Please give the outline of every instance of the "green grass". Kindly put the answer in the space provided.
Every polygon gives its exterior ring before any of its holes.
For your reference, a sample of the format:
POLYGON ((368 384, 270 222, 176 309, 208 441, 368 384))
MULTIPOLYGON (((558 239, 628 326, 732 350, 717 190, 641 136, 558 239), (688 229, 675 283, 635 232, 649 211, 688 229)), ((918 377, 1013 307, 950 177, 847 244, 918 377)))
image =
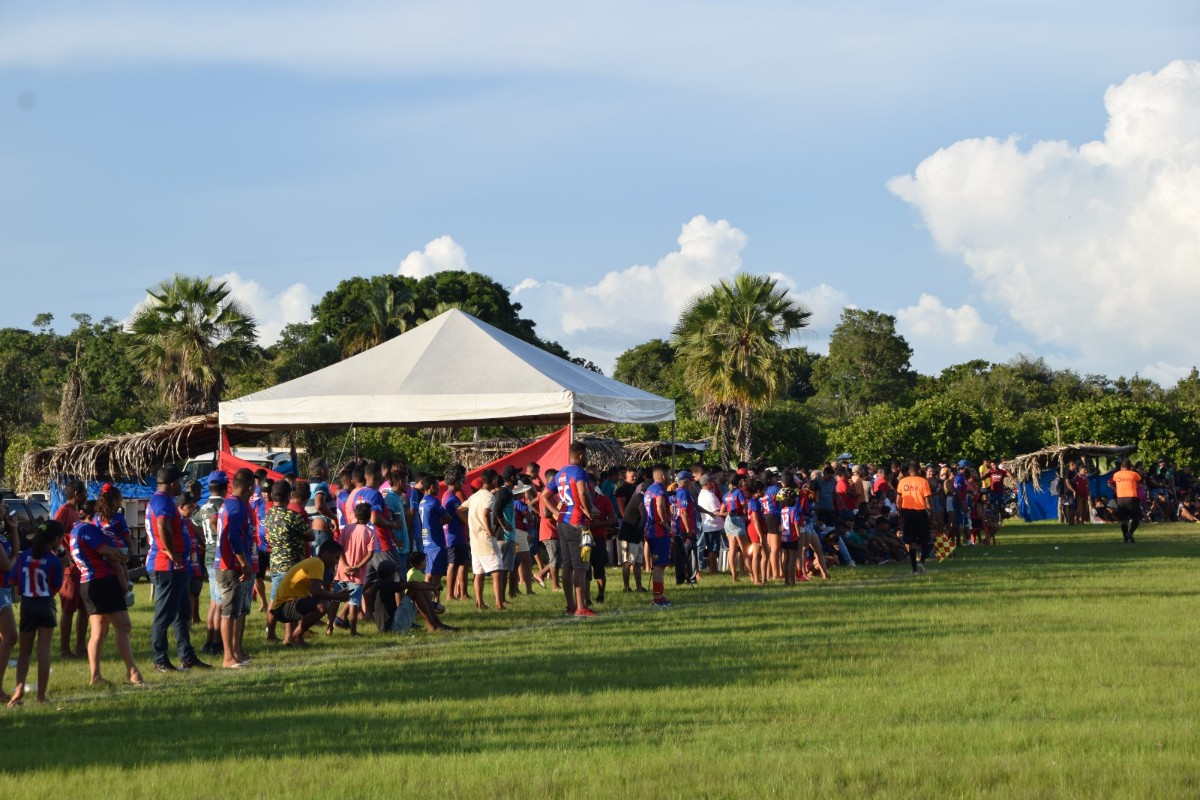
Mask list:
MULTIPOLYGON (((700 797, 793 796, 1194 797, 1200 794, 1200 681, 1196 676, 1200 637, 1195 566, 1200 529, 1181 525, 1142 528, 1137 546, 1124 546, 1114 528, 1078 530, 1016 524, 1003 530, 999 547, 971 549, 915 580, 904 565, 838 570, 829 583, 759 589, 720 578, 670 592, 676 608, 652 612, 641 595, 613 594, 596 620, 563 619, 557 597, 519 598, 512 613, 480 614, 459 605, 448 619, 464 629, 456 636, 321 638, 303 654, 266 647, 257 612, 247 637, 256 665, 248 671, 159 676, 148 669, 149 605, 143 583, 135 613, 135 645, 150 688, 89 691, 79 662, 55 665, 50 702, 0 714, 0 790, 6 797, 90 796, 108 786, 113 797, 318 797, 473 796, 700 797)), ((106 674, 121 677, 113 651, 106 674)))

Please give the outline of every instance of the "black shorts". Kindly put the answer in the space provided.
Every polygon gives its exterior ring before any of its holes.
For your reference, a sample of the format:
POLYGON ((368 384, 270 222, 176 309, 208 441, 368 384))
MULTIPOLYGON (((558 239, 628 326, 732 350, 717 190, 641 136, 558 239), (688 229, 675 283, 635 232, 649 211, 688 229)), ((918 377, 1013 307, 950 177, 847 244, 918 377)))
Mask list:
POLYGON ((838 516, 837 511, 825 509, 817 509, 816 514, 818 520, 826 527, 832 527, 836 525, 838 521, 838 516))
POLYGON ((80 584, 83 606, 89 616, 116 613, 127 610, 124 593, 116 576, 112 575, 80 584))
POLYGON ((294 623, 301 622, 305 617, 318 609, 320 600, 311 596, 287 601, 271 612, 277 620, 294 623))
POLYGON ((461 566, 469 569, 471 565, 471 550, 469 544, 460 544, 445 548, 448 566, 461 566))
POLYGON ((606 543, 600 539, 596 539, 595 543, 591 549, 590 558, 590 566, 592 573, 592 577, 597 580, 605 580, 605 570, 608 565, 607 550, 606 543))
POLYGON ((924 510, 901 509, 901 513, 903 529, 903 540, 906 545, 927 545, 931 540, 929 513, 924 510))
POLYGON ((48 628, 52 629, 57 627, 56 606, 53 598, 43 597, 22 597, 20 604, 20 616, 19 631, 25 633, 35 632, 40 628, 48 628))
POLYGON ((785 551, 795 551, 799 550, 799 542, 796 540, 781 542, 781 548, 785 551))
POLYGON ((1133 520, 1140 520, 1142 516, 1141 507, 1140 503, 1137 498, 1118 498, 1117 502, 1116 517, 1119 522, 1123 522, 1133 520))
POLYGON ((191 595, 198 597, 202 591, 204 580, 202 577, 191 577, 189 580, 189 591, 191 595))
POLYGON ((781 531, 781 516, 777 514, 766 514, 764 516, 766 524, 766 532, 769 534, 778 535, 781 531))
POLYGON ((256 572, 256 579, 265 579, 269 572, 270 553, 267 551, 258 550, 258 568, 256 572))

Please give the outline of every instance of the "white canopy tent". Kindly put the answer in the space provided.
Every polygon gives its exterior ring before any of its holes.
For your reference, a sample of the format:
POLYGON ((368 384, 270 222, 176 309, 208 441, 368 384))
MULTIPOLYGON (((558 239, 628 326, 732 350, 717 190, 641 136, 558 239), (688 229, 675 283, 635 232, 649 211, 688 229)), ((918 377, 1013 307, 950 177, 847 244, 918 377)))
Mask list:
POLYGON ((449 427, 495 424, 533 424, 556 425, 593 422, 650 423, 675 420, 674 401, 636 389, 553 355, 458 310, 451 310, 403 335, 309 375, 219 405, 219 425, 265 429, 307 429, 350 426, 449 427))

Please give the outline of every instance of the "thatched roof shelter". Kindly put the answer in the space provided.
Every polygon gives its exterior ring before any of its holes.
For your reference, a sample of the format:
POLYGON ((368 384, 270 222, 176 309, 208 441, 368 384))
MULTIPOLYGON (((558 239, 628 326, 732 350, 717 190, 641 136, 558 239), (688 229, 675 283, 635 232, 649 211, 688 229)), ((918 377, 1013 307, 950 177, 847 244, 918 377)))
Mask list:
POLYGON ((628 452, 630 461, 635 464, 651 462, 665 462, 671 460, 673 448, 676 459, 685 453, 702 453, 707 451, 709 442, 672 442, 668 440, 626 443, 625 447, 628 452))
POLYGON ((1051 469, 1062 470, 1069 461, 1096 463, 1096 459, 1121 459, 1136 450, 1136 446, 1126 445, 1110 445, 1094 443, 1077 443, 1075 444, 1049 446, 1037 451, 1006 460, 1006 464, 1014 480, 1019 483, 1027 481, 1032 482, 1035 489, 1041 490, 1040 476, 1043 471, 1051 469))
MULTIPOLYGON (((45 488, 55 476, 68 476, 84 480, 113 479, 140 479, 152 473, 161 466, 220 449, 220 433, 217 414, 212 413, 163 424, 139 433, 110 436, 94 440, 72 442, 26 454, 21 464, 17 488, 26 491, 45 488)), ((265 432, 227 427, 226 432, 231 446, 262 437, 265 432)))
MULTIPOLYGON (((452 452, 455 461, 464 465, 468 471, 473 471, 502 458, 533 441, 513 438, 498 438, 475 441, 447 443, 443 445, 452 452)), ((585 444, 588 454, 590 467, 597 469, 604 469, 625 464, 629 457, 622 442, 616 439, 583 434, 576 436, 576 440, 585 444)))

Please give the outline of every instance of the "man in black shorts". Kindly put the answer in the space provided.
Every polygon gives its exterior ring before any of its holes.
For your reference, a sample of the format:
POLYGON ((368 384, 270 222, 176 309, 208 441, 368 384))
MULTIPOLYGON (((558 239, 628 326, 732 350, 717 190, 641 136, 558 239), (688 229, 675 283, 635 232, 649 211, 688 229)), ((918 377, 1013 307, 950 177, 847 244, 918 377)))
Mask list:
POLYGON ((930 518, 932 514, 932 493, 928 482, 921 474, 920 465, 914 461, 909 465, 908 475, 900 480, 897 486, 897 498, 903 525, 903 541, 909 552, 913 572, 917 574, 925 573, 924 556, 931 537, 930 518))

